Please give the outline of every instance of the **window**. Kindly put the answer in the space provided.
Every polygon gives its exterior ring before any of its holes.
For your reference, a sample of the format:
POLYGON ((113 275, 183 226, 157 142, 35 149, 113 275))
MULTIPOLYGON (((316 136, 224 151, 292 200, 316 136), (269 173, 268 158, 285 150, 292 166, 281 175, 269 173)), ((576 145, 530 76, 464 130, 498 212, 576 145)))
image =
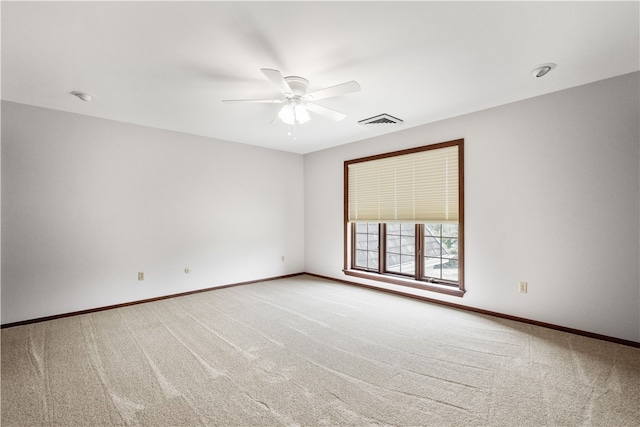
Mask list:
POLYGON ((345 274, 430 290, 460 296, 464 295, 463 242, 463 139, 349 161, 345 161, 345 274))

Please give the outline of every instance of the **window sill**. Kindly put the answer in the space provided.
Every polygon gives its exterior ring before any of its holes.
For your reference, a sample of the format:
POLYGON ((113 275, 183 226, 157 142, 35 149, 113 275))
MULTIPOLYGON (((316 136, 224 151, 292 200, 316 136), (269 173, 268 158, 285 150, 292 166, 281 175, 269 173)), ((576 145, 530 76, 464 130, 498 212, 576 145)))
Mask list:
POLYGON ((342 270, 345 275, 382 282, 398 285, 410 287, 423 290, 445 294, 460 297, 464 297, 465 291, 454 287, 432 283, 424 282, 408 279, 357 270, 349 269, 342 270))

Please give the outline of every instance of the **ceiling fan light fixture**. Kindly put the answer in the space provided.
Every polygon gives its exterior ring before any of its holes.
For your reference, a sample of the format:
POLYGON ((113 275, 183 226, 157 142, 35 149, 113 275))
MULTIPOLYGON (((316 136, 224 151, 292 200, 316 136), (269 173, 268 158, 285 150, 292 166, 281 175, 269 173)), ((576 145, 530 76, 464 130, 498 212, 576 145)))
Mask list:
POLYGON ((294 109, 291 105, 287 104, 287 105, 283 106, 279 113, 278 112, 278 116, 285 124, 294 125, 295 123, 295 114, 294 109))
POLYGON ((310 119, 309 113, 307 111, 304 105, 300 103, 299 103, 295 105, 294 110, 295 119, 301 124, 308 122, 310 119))
POLYGON ((278 114, 278 116, 284 123, 289 125, 302 124, 308 122, 310 118, 309 114, 304 105, 300 102, 291 101, 291 102, 282 107, 282 108, 278 114))

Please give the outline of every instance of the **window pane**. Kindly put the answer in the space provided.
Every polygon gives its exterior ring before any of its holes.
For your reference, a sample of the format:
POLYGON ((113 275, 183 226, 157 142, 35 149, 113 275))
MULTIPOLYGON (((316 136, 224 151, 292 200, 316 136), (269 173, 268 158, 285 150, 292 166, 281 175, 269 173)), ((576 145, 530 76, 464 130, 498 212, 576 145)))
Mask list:
POLYGON ((408 237, 402 236, 401 238, 401 242, 400 253, 404 255, 414 255, 415 253, 415 237, 408 237))
POLYGON ((443 258, 458 258, 458 239, 444 238, 442 241, 443 248, 442 254, 443 258))
POLYGON ((414 236, 415 234, 415 224, 409 223, 401 223, 401 234, 404 235, 414 236))
POLYGON ((458 224, 443 224, 442 227, 442 236, 445 237, 458 237, 458 231, 459 227, 458 224))
POLYGON ((400 232, 400 224, 398 223, 387 223, 386 226, 387 234, 399 234, 400 232))
POLYGON ((379 236, 376 234, 372 234, 368 235, 368 241, 367 246, 368 250, 377 251, 378 249, 379 243, 379 236))
POLYGON ((367 251, 360 250, 356 250, 356 263, 355 261, 356 266, 362 267, 366 267, 367 265, 367 260, 368 254, 367 256, 367 251))
POLYGON ((378 253, 376 252, 369 251, 368 254, 368 267, 369 269, 378 270, 378 253))
POLYGON ((367 233, 368 225, 369 224, 363 223, 357 223, 355 224, 356 228, 356 233, 367 233))
POLYGON ((402 273, 414 275, 415 273, 415 257, 413 256, 407 256, 401 255, 400 273, 401 272, 402 273))
POLYGON ((399 236, 388 235, 387 238, 386 245, 388 254, 389 253, 395 253, 399 254, 400 253, 401 241, 401 237, 399 236))
POLYGON ((378 234, 379 226, 379 224, 377 223, 367 223, 368 228, 367 232, 370 234, 378 234))
POLYGON ((439 239, 432 237, 424 237, 424 244, 423 255, 431 257, 441 257, 441 245, 439 239))
POLYGON ((425 224, 425 230, 424 235, 427 236, 440 236, 441 232, 442 224, 425 224))
POLYGON ((428 257, 424 257, 423 275, 426 277, 441 279, 441 271, 442 273, 441 266, 442 260, 438 257, 439 258, 428 257))
POLYGON ((359 250, 366 250, 367 248, 367 244, 368 238, 367 234, 361 234, 357 233, 356 236, 356 249, 359 250))
POLYGON ((388 271, 393 272, 400 272, 400 256, 399 254, 391 253, 387 252, 386 263, 386 267, 388 271))
POLYGON ((443 264, 441 269, 442 279, 454 281, 458 281, 459 275, 458 260, 451 260, 443 264))

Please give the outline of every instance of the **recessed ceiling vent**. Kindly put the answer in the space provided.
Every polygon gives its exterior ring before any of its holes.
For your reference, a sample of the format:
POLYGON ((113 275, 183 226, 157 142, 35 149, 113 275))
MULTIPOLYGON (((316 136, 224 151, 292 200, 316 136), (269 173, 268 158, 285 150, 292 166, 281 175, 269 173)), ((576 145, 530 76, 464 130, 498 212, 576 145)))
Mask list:
POLYGON ((376 125, 399 125, 403 123, 403 120, 399 119, 388 114, 382 114, 376 116, 358 121, 358 124, 365 126, 376 125))

